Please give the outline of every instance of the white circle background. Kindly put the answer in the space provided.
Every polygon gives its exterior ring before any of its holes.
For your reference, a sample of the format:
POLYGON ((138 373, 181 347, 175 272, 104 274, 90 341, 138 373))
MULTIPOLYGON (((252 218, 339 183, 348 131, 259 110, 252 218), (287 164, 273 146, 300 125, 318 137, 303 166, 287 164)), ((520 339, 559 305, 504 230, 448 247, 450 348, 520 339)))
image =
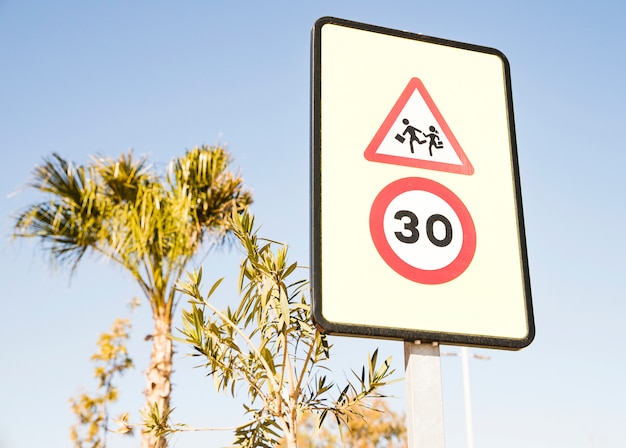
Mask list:
MULTIPOLYGON (((402 193, 391 201, 385 211, 383 226, 386 239, 395 254, 412 267, 424 270, 437 270, 445 267, 454 261, 460 252, 463 242, 463 229, 459 218, 453 209, 445 200, 430 192, 419 190, 413 190, 402 193), (429 217, 438 213, 448 219, 452 227, 452 240, 449 245, 442 247, 437 246, 430 241, 427 235, 426 224, 429 217), (405 227, 405 223, 409 222, 408 216, 397 220, 394 215, 401 210, 406 210, 415 214, 418 219, 417 229, 419 233, 419 239, 414 243, 403 243, 396 237, 395 232, 401 232, 407 236, 411 233, 405 227)), ((445 236, 445 226, 441 221, 435 221, 433 231, 435 238, 442 240, 445 236)))

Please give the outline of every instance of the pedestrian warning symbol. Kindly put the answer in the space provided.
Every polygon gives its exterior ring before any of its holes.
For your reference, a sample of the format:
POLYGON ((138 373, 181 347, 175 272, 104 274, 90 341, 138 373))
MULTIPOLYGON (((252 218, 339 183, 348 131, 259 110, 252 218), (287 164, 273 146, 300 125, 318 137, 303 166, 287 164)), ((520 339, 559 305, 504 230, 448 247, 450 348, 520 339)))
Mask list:
POLYGON ((365 158, 370 161, 422 168, 469 175, 473 174, 474 170, 469 160, 420 79, 412 78, 402 93, 364 153, 365 158))

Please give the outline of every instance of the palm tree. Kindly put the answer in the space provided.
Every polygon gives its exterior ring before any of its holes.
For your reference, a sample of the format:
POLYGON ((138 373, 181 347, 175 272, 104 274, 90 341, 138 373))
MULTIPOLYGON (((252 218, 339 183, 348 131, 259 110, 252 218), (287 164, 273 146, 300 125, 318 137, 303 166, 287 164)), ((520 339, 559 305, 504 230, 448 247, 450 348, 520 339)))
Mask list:
MULTIPOLYGON (((95 157, 87 165, 76 165, 55 153, 34 169, 34 180, 28 185, 46 195, 43 201, 29 206, 16 218, 13 236, 37 238, 52 259, 74 270, 85 254, 94 253, 114 261, 128 271, 139 285, 150 305, 154 323, 153 344, 150 364, 146 372, 146 412, 159 415, 164 420, 169 415, 173 348, 170 337, 174 305, 177 299, 175 284, 206 239, 222 243, 230 231, 228 217, 251 204, 251 193, 244 188, 242 178, 227 169, 232 159, 225 148, 203 146, 186 152, 183 156, 172 160, 166 174, 158 175, 144 157, 136 159, 130 151, 115 159, 95 157)), ((162 448, 167 446, 166 439, 152 435, 144 430, 142 434, 142 448, 162 448)))

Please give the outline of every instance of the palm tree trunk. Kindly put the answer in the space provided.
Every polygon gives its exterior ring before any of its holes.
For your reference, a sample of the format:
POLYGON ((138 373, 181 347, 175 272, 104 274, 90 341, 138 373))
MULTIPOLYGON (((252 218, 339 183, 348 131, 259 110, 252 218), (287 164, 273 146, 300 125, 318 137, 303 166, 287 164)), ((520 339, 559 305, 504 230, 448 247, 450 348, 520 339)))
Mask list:
MULTIPOLYGON (((171 329, 171 318, 168 314, 166 316, 155 313, 154 318, 155 327, 153 337, 152 335, 153 345, 150 363, 146 373, 147 387, 145 392, 146 398, 146 405, 148 412, 156 406, 163 423, 163 425, 170 411, 170 403, 171 381, 173 349, 172 341, 170 337, 171 329)), ((156 437, 153 433, 143 432, 141 448, 167 448, 167 443, 166 437, 156 437)))
POLYGON ((297 448, 297 440, 295 431, 289 431, 284 434, 287 445, 288 448, 297 448))

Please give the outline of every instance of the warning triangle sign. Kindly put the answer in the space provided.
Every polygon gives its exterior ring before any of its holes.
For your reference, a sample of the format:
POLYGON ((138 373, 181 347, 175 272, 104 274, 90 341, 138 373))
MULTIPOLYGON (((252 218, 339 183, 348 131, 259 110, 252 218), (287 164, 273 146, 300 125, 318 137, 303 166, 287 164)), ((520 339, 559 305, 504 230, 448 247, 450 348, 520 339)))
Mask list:
POLYGON ((412 78, 386 118, 365 151, 364 156, 369 161, 393 164, 469 175, 473 174, 474 169, 457 140, 434 103, 421 80, 417 78, 412 78))

